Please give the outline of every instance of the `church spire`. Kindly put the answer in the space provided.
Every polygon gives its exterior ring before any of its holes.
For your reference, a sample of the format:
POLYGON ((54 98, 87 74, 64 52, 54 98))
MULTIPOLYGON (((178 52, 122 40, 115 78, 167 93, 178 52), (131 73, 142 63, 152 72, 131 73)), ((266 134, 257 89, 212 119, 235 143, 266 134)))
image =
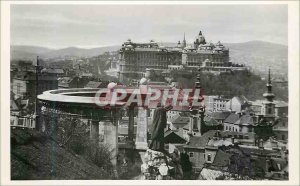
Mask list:
POLYGON ((202 36, 202 31, 200 29, 199 36, 202 36))
POLYGON ((184 36, 182 44, 182 47, 185 48, 186 46, 185 31, 184 34, 184 36))
POLYGON ((272 85, 271 84, 271 71, 269 67, 268 76, 268 84, 272 85))
POLYGON ((266 85, 267 89, 267 92, 262 95, 268 100, 266 101, 273 102, 273 100, 275 96, 272 92, 272 88, 271 75, 271 71, 269 67, 268 74, 268 81, 266 85))

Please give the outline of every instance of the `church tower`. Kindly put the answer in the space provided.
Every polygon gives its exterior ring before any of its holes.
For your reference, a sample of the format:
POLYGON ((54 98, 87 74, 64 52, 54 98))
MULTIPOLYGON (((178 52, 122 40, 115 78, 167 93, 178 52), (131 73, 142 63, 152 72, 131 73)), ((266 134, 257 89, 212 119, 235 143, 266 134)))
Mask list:
MULTIPOLYGON (((204 105, 203 105, 199 107, 201 108, 191 108, 190 114, 191 112, 190 119, 189 130, 188 134, 191 136, 201 136, 203 133, 203 129, 204 117, 205 109, 204 105)), ((197 80, 195 83, 195 89, 197 89, 201 91, 200 75, 200 68, 198 69, 199 73, 197 75, 197 80)), ((202 93, 200 93, 201 97, 197 99, 200 99, 202 103, 203 100, 202 93)))
POLYGON ((275 102, 274 104, 273 100, 275 96, 272 91, 271 73, 271 71, 269 68, 268 77, 268 81, 266 85, 267 89, 267 93, 266 91, 263 95, 265 99, 265 101, 263 103, 263 114, 266 120, 269 121, 273 121, 275 117, 275 102))
POLYGON ((182 48, 185 48, 187 46, 185 37, 185 33, 184 32, 184 37, 182 43, 182 48))

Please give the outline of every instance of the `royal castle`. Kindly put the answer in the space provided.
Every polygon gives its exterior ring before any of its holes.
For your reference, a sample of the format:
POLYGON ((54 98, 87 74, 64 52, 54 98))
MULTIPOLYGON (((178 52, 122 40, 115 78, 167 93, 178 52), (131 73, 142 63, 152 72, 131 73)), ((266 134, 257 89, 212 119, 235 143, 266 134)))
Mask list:
POLYGON ((200 68, 203 72, 219 73, 237 70, 245 70, 246 68, 242 65, 234 64, 230 62, 229 53, 229 49, 224 46, 220 41, 216 43, 207 42, 201 30, 192 44, 187 44, 185 37, 185 34, 182 42, 178 41, 177 46, 168 47, 162 46, 152 40, 147 43, 141 43, 133 42, 129 39, 123 43, 119 53, 119 78, 121 82, 130 79, 139 79, 144 76, 147 69, 151 69, 157 71, 188 69, 196 69, 200 68))

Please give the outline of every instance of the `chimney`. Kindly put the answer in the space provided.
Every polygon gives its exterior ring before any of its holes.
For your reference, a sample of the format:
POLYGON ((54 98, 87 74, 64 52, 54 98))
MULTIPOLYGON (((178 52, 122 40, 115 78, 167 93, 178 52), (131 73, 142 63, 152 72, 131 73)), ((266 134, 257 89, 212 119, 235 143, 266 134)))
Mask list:
POLYGON ((188 134, 191 135, 192 133, 192 131, 193 119, 194 118, 190 117, 189 128, 188 134))
POLYGON ((240 112, 236 113, 239 115, 240 118, 242 116, 242 112, 240 112))
POLYGON ((259 142, 259 147, 260 149, 264 149, 263 143, 263 139, 260 139, 259 142))

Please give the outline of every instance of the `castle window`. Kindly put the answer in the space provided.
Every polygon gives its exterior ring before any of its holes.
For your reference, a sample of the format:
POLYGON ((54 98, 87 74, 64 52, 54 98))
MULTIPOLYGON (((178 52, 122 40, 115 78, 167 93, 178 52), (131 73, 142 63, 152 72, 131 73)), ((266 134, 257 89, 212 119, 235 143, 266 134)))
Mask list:
POLYGON ((194 153, 192 152, 190 152, 189 155, 189 157, 194 157, 194 153))

